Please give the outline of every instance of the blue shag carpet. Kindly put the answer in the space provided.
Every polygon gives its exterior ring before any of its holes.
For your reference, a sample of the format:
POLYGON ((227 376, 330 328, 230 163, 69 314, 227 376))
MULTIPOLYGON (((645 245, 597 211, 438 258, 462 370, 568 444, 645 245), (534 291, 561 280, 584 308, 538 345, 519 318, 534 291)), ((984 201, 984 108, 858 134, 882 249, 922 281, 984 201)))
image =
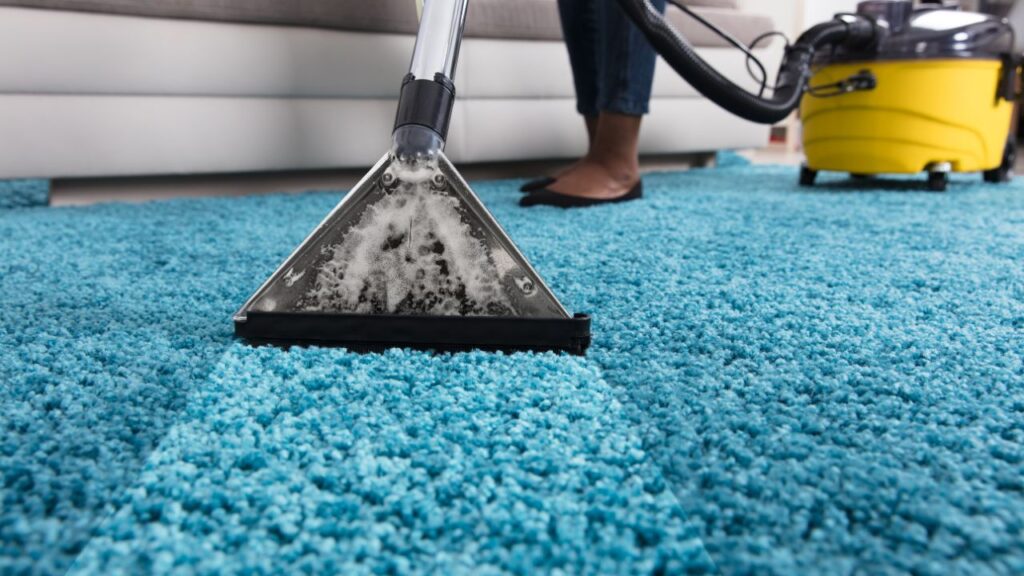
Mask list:
POLYGON ((999 187, 957 178, 948 194, 922 193, 904 179, 852 184, 834 177, 812 192, 795 187, 795 169, 728 162, 722 168, 649 176, 643 202, 584 210, 519 209, 515 182, 480 183, 476 189, 569 307, 594 315, 596 341, 589 356, 467 354, 439 356, 400 351, 362 357, 341 350, 249 348, 232 340, 230 314, 340 198, 336 192, 63 209, 0 210, 0 574, 192 573, 581 573, 876 574, 1012 574, 1024 572, 1024 182, 999 187))
POLYGON ((45 206, 49 203, 50 183, 46 180, 0 180, 0 209, 45 206))

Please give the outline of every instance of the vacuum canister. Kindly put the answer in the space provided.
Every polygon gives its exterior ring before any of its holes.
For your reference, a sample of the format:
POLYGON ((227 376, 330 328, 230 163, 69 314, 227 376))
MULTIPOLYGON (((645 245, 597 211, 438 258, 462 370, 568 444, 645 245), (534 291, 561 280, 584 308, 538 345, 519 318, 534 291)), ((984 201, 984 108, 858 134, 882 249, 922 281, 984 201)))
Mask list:
POLYGON ((988 15, 944 8, 914 8, 910 1, 874 1, 861 3, 857 13, 876 21, 879 39, 860 48, 839 45, 815 54, 813 74, 800 108, 807 163, 801 174, 801 184, 812 185, 818 171, 840 171, 862 176, 892 173, 901 174, 928 172, 930 189, 945 190, 949 172, 984 172, 985 180, 1000 182, 1011 178, 1016 146, 1009 136, 1017 92, 1018 59, 1014 53, 1014 32, 1008 21, 988 15))

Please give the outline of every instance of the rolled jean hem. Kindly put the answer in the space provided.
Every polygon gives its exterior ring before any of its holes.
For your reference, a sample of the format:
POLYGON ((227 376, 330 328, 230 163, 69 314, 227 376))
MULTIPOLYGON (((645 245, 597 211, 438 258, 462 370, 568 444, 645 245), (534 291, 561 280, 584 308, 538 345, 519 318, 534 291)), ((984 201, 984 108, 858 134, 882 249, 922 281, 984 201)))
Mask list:
POLYGON ((649 105, 645 100, 644 102, 626 99, 617 99, 599 106, 600 112, 608 112, 618 114, 634 116, 643 116, 649 114, 649 105))
POLYGON ((590 105, 586 105, 578 103, 576 107, 577 112, 584 117, 593 118, 599 116, 600 110, 596 106, 590 105))

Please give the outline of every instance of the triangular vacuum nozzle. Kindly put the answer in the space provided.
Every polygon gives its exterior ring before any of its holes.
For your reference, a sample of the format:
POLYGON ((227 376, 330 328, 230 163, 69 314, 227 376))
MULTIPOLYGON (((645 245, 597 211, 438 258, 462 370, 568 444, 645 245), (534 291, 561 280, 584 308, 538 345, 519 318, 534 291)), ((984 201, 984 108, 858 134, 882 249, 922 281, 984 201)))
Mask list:
POLYGON ((397 347, 450 351, 477 349, 555 351, 584 354, 590 342, 590 319, 583 314, 571 317, 442 152, 432 162, 400 163, 389 153, 372 169, 234 316, 236 335, 253 343, 339 345, 362 352, 397 347))
POLYGON ((590 319, 584 315, 570 316, 442 152, 455 99, 454 73, 469 0, 428 0, 424 6, 409 74, 402 81, 391 151, 372 169, 234 316, 236 335, 251 341, 282 344, 309 343, 373 351, 396 346, 446 351, 476 349, 563 351, 582 355, 590 344, 590 319))

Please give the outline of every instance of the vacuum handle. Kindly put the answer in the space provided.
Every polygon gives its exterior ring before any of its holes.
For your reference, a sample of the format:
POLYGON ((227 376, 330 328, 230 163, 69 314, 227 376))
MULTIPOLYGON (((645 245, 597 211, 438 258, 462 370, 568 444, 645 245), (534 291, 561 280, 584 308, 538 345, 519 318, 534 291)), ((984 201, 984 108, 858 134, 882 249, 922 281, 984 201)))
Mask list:
POLYGON ((395 152, 399 157, 431 156, 444 147, 455 99, 455 87, 453 81, 467 14, 468 0, 425 0, 409 72, 403 80, 393 135, 395 152))
POLYGON ((438 73, 453 81, 465 24, 469 0, 426 0, 422 13, 409 73, 418 79, 431 79, 438 73))
POLYGON ((998 98, 1006 100, 1014 103, 1022 97, 1021 83, 1022 71, 1022 66, 1024 66, 1024 55, 1012 53, 1002 55, 1003 65, 998 91, 998 98))

